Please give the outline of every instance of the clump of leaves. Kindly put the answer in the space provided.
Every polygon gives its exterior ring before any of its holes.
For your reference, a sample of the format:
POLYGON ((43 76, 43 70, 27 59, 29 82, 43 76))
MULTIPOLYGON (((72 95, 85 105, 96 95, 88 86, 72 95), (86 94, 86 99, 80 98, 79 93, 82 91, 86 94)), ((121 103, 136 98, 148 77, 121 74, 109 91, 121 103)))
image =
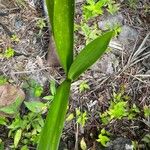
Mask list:
POLYGON ((0 76, 0 86, 5 84, 6 82, 7 84, 7 78, 5 76, 1 75, 0 76))
POLYGON ((15 53, 15 50, 13 48, 9 47, 5 50, 5 51, 3 55, 5 59, 6 57, 7 59, 13 57, 15 53))
POLYGON ((41 29, 39 31, 39 35, 41 35, 42 31, 46 26, 46 23, 44 19, 42 18, 41 18, 37 20, 36 24, 37 28, 41 29))
POLYGON ((28 92, 31 97, 40 97, 43 92, 43 87, 38 83, 36 81, 32 79, 31 79, 27 81, 26 81, 23 86, 24 89, 28 92))
POLYGON ((113 0, 98 0, 97 2, 94 0, 86 0, 87 4, 86 2, 86 5, 83 6, 83 11, 85 20, 87 20, 97 16, 103 14, 103 10, 106 6, 108 12, 111 14, 112 14, 116 13, 119 9, 119 4, 118 4, 113 0))
POLYGON ((107 147, 108 146, 108 142, 110 141, 109 135, 110 137, 110 133, 108 132, 104 129, 102 129, 99 135, 98 134, 98 138, 97 141, 101 143, 102 146, 107 147))
POLYGON ((104 113, 100 115, 101 120, 103 124, 107 124, 113 119, 121 119, 125 117, 129 119, 134 119, 137 114, 141 112, 140 111, 138 107, 134 104, 130 107, 129 106, 129 102, 128 104, 129 97, 126 95, 125 95, 123 91, 121 91, 117 93, 114 92, 113 95, 113 99, 111 100, 109 108, 104 113))
POLYGON ((11 38, 12 41, 17 43, 21 41, 20 40, 19 37, 15 34, 13 34, 11 38))
POLYGON ((78 123, 83 127, 84 127, 86 122, 88 118, 87 116, 87 112, 86 111, 82 112, 81 113, 80 109, 76 108, 76 115, 77 123, 78 123))
POLYGON ((82 81, 79 86, 79 89, 80 93, 91 88, 89 86, 87 82, 87 81, 82 81))

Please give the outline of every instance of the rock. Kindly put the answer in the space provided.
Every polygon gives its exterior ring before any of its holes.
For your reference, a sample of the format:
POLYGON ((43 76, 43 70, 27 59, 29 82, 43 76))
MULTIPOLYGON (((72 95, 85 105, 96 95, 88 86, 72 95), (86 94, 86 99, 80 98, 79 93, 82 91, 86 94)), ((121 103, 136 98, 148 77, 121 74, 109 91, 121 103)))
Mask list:
POLYGON ((25 98, 25 95, 21 88, 8 84, 4 84, 6 85, 1 85, 0 88, 0 115, 4 116, 11 117, 17 113, 22 102, 25 98))
POLYGON ((118 40, 123 43, 127 43, 129 41, 127 40, 131 40, 135 41, 136 40, 138 36, 138 32, 134 29, 132 27, 126 25, 122 26, 121 31, 121 32, 118 37, 118 40))
POLYGON ((76 0, 75 3, 83 3, 85 1, 83 0, 76 0))
POLYGON ((104 55, 96 64, 92 66, 92 70, 97 72, 101 72, 105 74, 110 75, 114 73, 115 69, 118 65, 118 61, 115 55, 111 53, 104 55))
POLYGON ((120 138, 117 138, 113 141, 111 141, 109 147, 104 150, 132 150, 133 148, 132 141, 129 139, 122 137, 118 137, 120 138))
POLYGON ((121 13, 119 13, 115 15, 111 15, 107 17, 105 17, 107 18, 103 20, 98 22, 98 26, 101 30, 105 30, 104 31, 108 29, 109 28, 107 27, 112 28, 116 25, 122 25, 124 17, 123 19, 123 17, 121 13))

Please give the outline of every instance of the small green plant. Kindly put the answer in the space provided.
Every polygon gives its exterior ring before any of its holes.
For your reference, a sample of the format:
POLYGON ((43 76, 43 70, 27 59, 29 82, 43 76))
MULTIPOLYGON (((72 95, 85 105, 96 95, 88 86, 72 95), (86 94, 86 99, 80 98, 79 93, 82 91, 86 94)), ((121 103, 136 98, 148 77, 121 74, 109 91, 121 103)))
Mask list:
POLYGON ((146 134, 142 139, 142 140, 145 144, 145 148, 147 144, 148 149, 149 147, 150 149, 150 134, 146 134))
POLYGON ((76 108, 76 115, 77 123, 78 123, 83 127, 84 127, 86 122, 88 118, 87 116, 87 112, 86 111, 82 112, 81 113, 80 109, 76 108))
POLYGON ((13 35, 12 35, 11 39, 12 41, 17 43, 21 41, 20 40, 19 37, 15 34, 13 35))
POLYGON ((6 82, 7 84, 7 78, 5 76, 1 75, 0 76, 0 86, 5 84, 6 82))
POLYGON ((125 95, 123 91, 121 91, 117 93, 114 92, 113 94, 113 98, 108 109, 104 113, 100 115, 101 120, 103 124, 107 124, 113 119, 121 119, 125 117, 129 119, 129 120, 134 119, 137 114, 141 112, 140 111, 138 107, 134 104, 130 107, 129 106, 128 101, 129 97, 125 95))
POLYGON ((43 99, 47 100, 51 101, 49 100, 53 100, 56 93, 56 88, 55 81, 53 80, 51 80, 50 85, 50 92, 51 94, 47 96, 44 96, 43 99))
POLYGON ((99 15, 103 14, 103 9, 102 8, 105 4, 105 0, 100 1, 96 2, 94 1, 96 0, 87 0, 87 4, 83 7, 83 11, 85 20, 87 20, 93 17, 95 17, 99 15))
POLYGON ((15 53, 15 50, 13 48, 9 47, 5 50, 5 51, 3 55, 4 57, 8 59, 9 58, 13 57, 15 53))
POLYGON ((40 97, 43 92, 43 88, 39 83, 38 84, 35 80, 32 79, 28 80, 28 81, 24 83, 23 88, 28 92, 31 97, 40 97))
POLYGON ((18 6, 22 8, 26 8, 27 6, 27 4, 25 0, 15 0, 18 6))
POLYGON ((128 0, 128 3, 131 8, 136 9, 137 4, 137 0, 128 0))
POLYGON ((116 11, 117 13, 120 8, 120 5, 118 4, 113 0, 108 0, 107 5, 108 8, 107 9, 108 12, 113 15, 114 13, 115 15, 116 11))
POLYGON ((41 18, 37 20, 36 24, 37 28, 41 29, 39 31, 39 35, 41 35, 43 28, 47 27, 46 26, 45 20, 42 18, 41 18))
POLYGON ((107 147, 108 146, 108 142, 110 141, 109 135, 110 137, 110 133, 108 132, 104 129, 102 129, 99 135, 98 134, 98 138, 97 141, 101 143, 102 146, 107 147))
POLYGON ((86 5, 83 6, 83 15, 85 20, 87 20, 97 16, 103 14, 103 11, 104 7, 107 7, 107 11, 111 14, 115 14, 119 9, 119 4, 118 4, 113 0, 98 0, 97 2, 94 0, 86 0, 87 4, 86 2, 86 5))
POLYGON ((90 88, 86 81, 82 81, 79 86, 79 89, 80 93, 86 90, 90 89, 90 88))
POLYGON ((43 126, 44 126, 44 119, 42 118, 42 114, 46 112, 44 111, 47 110, 47 105, 41 102, 35 102, 37 101, 32 102, 25 102, 26 109, 27 107, 29 111, 26 115, 21 116, 19 113, 11 123, 9 126, 7 122, 7 128, 9 129, 9 133, 8 136, 13 138, 14 140, 14 141, 13 145, 9 146, 12 148, 18 148, 19 145, 25 145, 23 146, 33 145, 37 144, 39 139, 39 136, 43 126))

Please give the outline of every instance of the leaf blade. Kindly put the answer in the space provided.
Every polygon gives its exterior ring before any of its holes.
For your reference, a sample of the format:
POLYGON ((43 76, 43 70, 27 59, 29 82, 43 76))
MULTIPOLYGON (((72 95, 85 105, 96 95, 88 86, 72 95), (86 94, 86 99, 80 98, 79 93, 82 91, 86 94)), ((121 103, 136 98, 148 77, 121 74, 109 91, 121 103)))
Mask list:
POLYGON ((74 80, 79 77, 80 73, 81 74, 92 65, 93 65, 100 56, 102 56, 102 55, 105 51, 106 50, 111 38, 113 34, 113 31, 110 31, 108 32, 94 40, 85 47, 78 55, 72 64, 69 70, 68 75, 68 79, 73 80, 74 80), (95 50, 94 52, 92 51, 95 50))
POLYGON ((55 0, 54 6, 53 19, 53 26, 54 38, 56 46, 56 50, 60 60, 60 62, 66 73, 67 73, 73 61, 73 51, 74 33, 74 0, 55 0))
POLYGON ((69 95, 70 89, 71 81, 65 80, 59 87, 56 92, 56 94, 54 99, 49 110, 48 114, 43 130, 41 134, 40 141, 38 146, 38 150, 54 150, 58 149, 60 137, 62 132, 64 122, 65 118, 65 116, 67 109, 69 95))

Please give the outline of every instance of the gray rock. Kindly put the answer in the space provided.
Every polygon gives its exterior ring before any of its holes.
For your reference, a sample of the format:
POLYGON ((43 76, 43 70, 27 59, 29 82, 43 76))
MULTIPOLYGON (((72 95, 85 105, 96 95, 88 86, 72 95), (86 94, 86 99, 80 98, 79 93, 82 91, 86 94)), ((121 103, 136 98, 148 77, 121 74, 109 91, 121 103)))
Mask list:
POLYGON ((113 141, 111 141, 109 147, 104 150, 133 150, 133 146, 131 140, 123 137, 118 137, 120 138, 117 138, 113 141))
POLYGON ((112 53, 110 53, 105 55, 96 63, 96 64, 92 66, 92 70, 97 72, 101 72, 105 74, 110 75, 114 73, 115 71, 115 67, 117 67, 117 63, 118 64, 116 56, 112 53))
POLYGON ((85 1, 83 0, 75 0, 76 3, 83 3, 85 1))
POLYGON ((120 13, 117 14, 108 16, 109 17, 105 17, 107 18, 103 20, 98 22, 98 26, 101 30, 105 30, 104 31, 108 29, 108 27, 111 28, 115 27, 113 26, 120 24, 118 25, 122 25, 123 21, 123 19, 124 19, 122 14, 120 13))
POLYGON ((118 40, 123 43, 127 43, 130 39, 131 40, 135 41, 137 39, 138 33, 135 29, 129 26, 126 25, 122 26, 121 31, 121 32, 118 37, 118 40))

